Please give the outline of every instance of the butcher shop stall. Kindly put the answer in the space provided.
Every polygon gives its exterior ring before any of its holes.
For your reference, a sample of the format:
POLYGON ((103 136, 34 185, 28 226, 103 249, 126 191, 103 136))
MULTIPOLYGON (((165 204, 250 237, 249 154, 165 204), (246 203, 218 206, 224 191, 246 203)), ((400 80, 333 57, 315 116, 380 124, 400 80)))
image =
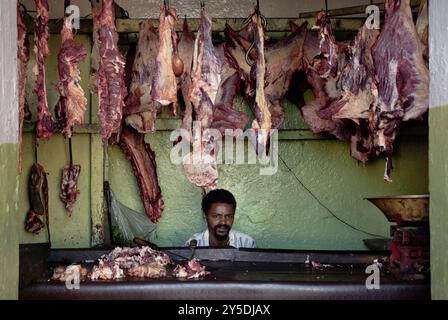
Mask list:
POLYGON ((445 248, 448 224, 447 107, 448 55, 445 30, 448 2, 440 0, 247 0, 178 0, 16 0, 0 2, 0 28, 5 39, 1 49, 0 175, 1 179, 0 211, 1 299, 255 299, 406 299, 423 300, 448 298, 448 254, 445 248))

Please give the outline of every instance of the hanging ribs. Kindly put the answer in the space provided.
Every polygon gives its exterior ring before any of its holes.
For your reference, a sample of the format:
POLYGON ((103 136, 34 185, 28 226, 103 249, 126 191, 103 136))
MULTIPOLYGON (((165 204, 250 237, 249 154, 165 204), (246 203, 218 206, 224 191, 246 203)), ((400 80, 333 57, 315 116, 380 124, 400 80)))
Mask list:
POLYGON ((18 146, 19 158, 19 162, 18 166, 19 174, 23 173, 22 172, 22 140, 23 122, 26 117, 26 113, 29 112, 26 96, 27 68, 30 56, 29 48, 29 44, 26 27, 24 22, 25 14, 20 5, 18 3, 17 10, 17 17, 18 39, 17 43, 18 49, 17 54, 18 76, 19 115, 18 146))
POLYGON ((158 50, 158 35, 151 22, 148 19, 140 24, 139 38, 132 70, 132 80, 129 90, 129 94, 126 100, 126 106, 123 111, 126 116, 126 123, 141 133, 155 132, 155 123, 157 114, 161 112, 161 105, 152 98, 151 93, 154 77, 156 73, 156 61, 158 50))
POLYGON ((413 119, 419 119, 428 110, 429 78, 429 72, 423 57, 424 47, 415 28, 409 0, 387 0, 385 4, 386 17, 383 29, 372 49, 372 53, 375 66, 379 99, 370 122, 370 128, 374 135, 374 145, 376 156, 386 156, 387 162, 384 179, 391 182, 389 175, 391 168, 391 158, 393 151, 393 145, 401 122, 413 119), (390 45, 399 43, 400 45, 390 45))
POLYGON ((37 113, 38 111, 36 129, 37 140, 49 140, 56 128, 56 125, 48 108, 45 69, 45 59, 50 55, 49 44, 49 32, 48 28, 49 14, 49 8, 47 0, 35 0, 36 8, 36 19, 34 43, 34 51, 36 55, 36 63, 32 70, 36 76, 36 83, 35 92, 38 98, 37 113))
POLYGON ((77 64, 86 58, 87 52, 84 46, 80 44, 76 44, 74 40, 74 35, 72 31, 71 18, 66 16, 61 33, 62 46, 58 56, 58 68, 60 79, 57 89, 60 95, 60 98, 55 110, 58 128, 66 138, 71 138, 74 125, 81 125, 84 121, 84 113, 86 110, 87 101, 80 83, 81 79, 79 70, 77 64))
POLYGON ((107 141, 113 134, 118 132, 121 126, 122 112, 124 105, 124 100, 127 94, 127 90, 125 84, 125 59, 118 49, 118 34, 115 25, 115 9, 113 0, 103 0, 102 9, 101 14, 97 17, 98 29, 98 44, 100 59, 98 74, 99 119, 100 125, 100 131, 103 141, 107 141))
POLYGON ((151 93, 153 100, 159 102, 162 106, 172 105, 172 114, 176 116, 177 98, 177 84, 176 75, 180 76, 183 72, 183 63, 179 57, 177 48, 178 42, 176 33, 174 27, 177 20, 176 10, 173 8, 167 8, 163 3, 160 7, 159 28, 159 45, 156 63, 156 71, 151 93))
POLYGON ((120 146, 132 165, 133 171, 138 183, 141 197, 147 215, 155 224, 162 214, 164 204, 157 176, 155 154, 151 149, 149 144, 144 141, 144 134, 139 133, 125 124, 121 135, 120 146))
POLYGON ((72 165, 68 166, 65 166, 63 170, 62 178, 60 199, 64 202, 66 208, 69 216, 71 216, 73 211, 73 205, 76 201, 77 198, 80 193, 77 185, 80 174, 81 169, 81 165, 72 165))

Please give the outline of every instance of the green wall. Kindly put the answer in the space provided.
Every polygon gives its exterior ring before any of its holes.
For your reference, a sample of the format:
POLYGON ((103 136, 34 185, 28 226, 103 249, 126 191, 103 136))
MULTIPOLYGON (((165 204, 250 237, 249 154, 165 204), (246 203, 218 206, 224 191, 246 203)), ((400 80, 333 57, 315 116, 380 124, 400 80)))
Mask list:
POLYGON ((18 249, 19 238, 17 232, 17 226, 15 217, 18 211, 17 204, 19 189, 18 174, 17 169, 18 165, 17 154, 17 144, 0 144, 0 185, 3 189, 0 193, 0 262, 0 299, 17 299, 18 293, 18 279, 19 267, 18 269, 19 253, 18 249))
POLYGON ((431 251, 432 297, 435 299, 448 299, 448 252, 446 246, 448 243, 448 234, 447 230, 448 224, 448 214, 446 208, 448 208, 448 145, 446 142, 446 135, 439 132, 446 132, 446 125, 448 122, 448 106, 435 107, 430 109, 430 134, 429 138, 431 150, 429 160, 430 194, 431 192, 430 215, 431 241, 431 251))
MULTIPOLYGON (((354 226, 372 233, 389 236, 389 224, 379 211, 363 198, 372 196, 428 193, 427 136, 423 135, 404 135, 398 139, 394 161, 393 184, 383 182, 384 161, 373 161, 364 166, 350 157, 348 144, 334 140, 282 140, 279 144, 280 155, 299 178, 318 198, 337 215, 354 226)), ((276 248, 325 249, 366 249, 361 240, 373 237, 351 229, 334 218, 312 198, 280 161, 278 173, 273 176, 260 176, 258 166, 243 166, 221 165, 219 187, 231 190, 237 198, 238 206, 235 228, 252 235, 261 247, 276 248)), ((58 197, 61 171, 63 166, 68 163, 68 144, 59 134, 39 146, 39 161, 49 173, 50 205, 49 203, 52 243, 55 248, 90 246, 91 220, 97 221, 98 214, 101 210, 100 187, 103 171, 98 169, 102 163, 98 135, 78 134, 74 136, 75 162, 82 165, 80 184, 81 194, 74 208, 73 217, 68 217, 58 197)), ((162 246, 179 246, 194 233, 202 231, 205 227, 200 214, 200 190, 186 180, 182 167, 171 164, 169 157, 171 145, 168 130, 146 135, 156 153, 159 178, 165 202, 165 212, 158 225, 156 243, 162 246)), ((137 186, 129 163, 119 148, 114 146, 109 149, 109 172, 111 187, 120 201, 129 207, 144 212, 137 186)), ((20 200, 18 222, 22 224, 29 206, 27 191, 27 174, 34 158, 32 135, 27 133, 24 142, 24 174, 20 179, 20 200)), ((48 86, 50 106, 54 106, 57 100, 57 94, 54 88, 58 78, 55 61, 60 37, 51 36, 52 55, 48 62, 48 86)), ((307 129, 296 106, 285 102, 286 120, 283 129, 307 129)), ((28 234, 20 227, 20 243, 46 242, 45 232, 38 236, 28 234)), ((92 106, 86 119, 96 123, 97 99, 92 99, 92 106)), ((85 92, 89 69, 87 60, 81 65, 81 70, 85 92)), ((36 103, 32 93, 34 78, 30 75, 28 90, 33 109, 36 103)), ((241 110, 249 110, 247 102, 239 98, 235 103, 241 110)), ((90 47, 89 38, 79 36, 77 40, 90 47)), ((158 122, 159 129, 167 123, 165 119, 158 122)), ((162 118, 169 117, 165 112, 162 118)))

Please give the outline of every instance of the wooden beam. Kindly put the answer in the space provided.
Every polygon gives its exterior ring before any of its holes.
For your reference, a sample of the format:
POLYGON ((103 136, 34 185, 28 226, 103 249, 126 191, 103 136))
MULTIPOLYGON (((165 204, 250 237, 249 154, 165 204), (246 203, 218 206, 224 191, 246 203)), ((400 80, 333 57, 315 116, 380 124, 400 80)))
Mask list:
MULTIPOLYGON (((368 4, 364 5, 356 6, 342 8, 332 9, 331 9, 327 11, 329 16, 331 17, 344 16, 358 14, 365 14, 366 7, 370 5, 368 4)), ((319 11, 315 11, 311 12, 307 12, 301 13, 299 14, 299 18, 311 18, 316 16, 319 11)), ((410 1, 411 5, 411 8, 419 7, 420 5, 420 1, 422 0, 412 0, 410 1)), ((384 11, 385 6, 384 3, 380 3, 382 4, 373 4, 379 7, 380 11, 384 11)))
MULTIPOLYGON (((315 16, 308 18, 267 18, 267 32, 290 32, 289 22, 291 21, 299 25, 306 21, 308 22, 309 28, 315 24, 315 16)), ((334 32, 343 31, 358 31, 361 26, 365 23, 365 19, 353 18, 347 19, 332 19, 331 21, 334 32)), ((122 34, 139 33, 139 26, 143 19, 116 19, 117 32, 122 34)), ((213 19, 213 24, 212 28, 213 32, 224 32, 226 23, 228 23, 233 29, 237 30, 241 28, 242 24, 245 19, 239 18, 223 19, 213 19)), ((91 19, 82 19, 80 22, 80 30, 77 31, 78 34, 91 34, 92 30, 93 24, 91 19)), ((62 20, 49 20, 49 32, 52 34, 59 34, 62 27, 62 20)), ((34 34, 34 20, 29 17, 26 20, 27 32, 32 35, 34 34)), ((197 31, 199 26, 200 20, 198 19, 187 19, 191 30, 197 31)), ((183 21, 179 21, 175 27, 178 32, 182 31, 183 21)), ((149 19, 156 28, 159 24, 158 19, 149 19)))
MULTIPOLYGON (((84 134, 99 133, 100 128, 99 124, 86 124, 79 126, 75 126, 73 132, 79 134, 84 134)), ((27 122, 25 122, 23 128, 23 132, 35 132, 35 123, 27 122)))

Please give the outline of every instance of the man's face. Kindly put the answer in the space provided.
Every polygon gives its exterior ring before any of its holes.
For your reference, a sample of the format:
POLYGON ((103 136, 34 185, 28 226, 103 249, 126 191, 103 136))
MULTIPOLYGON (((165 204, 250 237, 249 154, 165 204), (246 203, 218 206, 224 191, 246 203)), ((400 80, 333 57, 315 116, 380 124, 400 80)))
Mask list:
POLYGON ((217 240, 226 240, 233 224, 235 211, 233 206, 231 204, 223 203, 213 203, 210 208, 207 214, 204 214, 204 218, 206 219, 208 226, 209 232, 213 234, 217 240))

